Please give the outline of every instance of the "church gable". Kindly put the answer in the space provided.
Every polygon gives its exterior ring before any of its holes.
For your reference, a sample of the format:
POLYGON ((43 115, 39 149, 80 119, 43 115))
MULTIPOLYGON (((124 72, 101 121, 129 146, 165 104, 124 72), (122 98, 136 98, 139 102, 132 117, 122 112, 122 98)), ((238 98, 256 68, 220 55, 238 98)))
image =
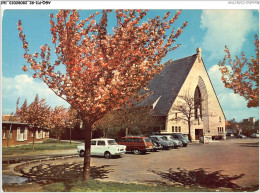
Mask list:
POLYGON ((197 55, 197 57, 192 66, 192 67, 183 84, 177 95, 182 95, 187 92, 189 92, 193 98, 197 88, 198 88, 200 92, 203 99, 208 104, 203 108, 207 110, 208 110, 207 114, 212 114, 210 115, 217 114, 224 117, 225 119, 225 116, 218 99, 206 69, 202 58, 201 57, 201 49, 199 49, 197 55), (207 107, 210 106, 210 108, 207 107))
POLYGON ((168 113, 181 88, 195 61, 197 57, 196 53, 195 55, 190 56, 173 61, 165 66, 161 73, 154 77, 151 81, 149 86, 150 90, 154 92, 153 94, 148 97, 143 101, 141 105, 148 105, 152 106, 159 97, 160 97, 160 101, 159 99, 154 107, 154 109, 158 116, 167 116, 168 113))

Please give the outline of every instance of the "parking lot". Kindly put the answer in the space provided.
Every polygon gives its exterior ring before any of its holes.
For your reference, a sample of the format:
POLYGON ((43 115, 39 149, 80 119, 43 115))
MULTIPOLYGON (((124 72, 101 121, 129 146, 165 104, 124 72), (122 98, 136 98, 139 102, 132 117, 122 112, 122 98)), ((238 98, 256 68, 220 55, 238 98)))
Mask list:
MULTIPOLYGON (((162 150, 158 152, 149 152, 144 155, 137 155, 128 153, 119 158, 106 159, 102 157, 91 157, 92 177, 104 181, 114 181, 128 183, 163 184, 173 184, 188 187, 194 185, 215 188, 219 187, 236 189, 247 188, 253 188, 252 190, 258 189, 259 183, 259 146, 258 139, 231 139, 229 140, 213 142, 209 144, 191 144, 186 147, 168 150, 162 150)), ((29 176, 41 177, 41 179, 62 178, 76 178, 81 177, 83 158, 79 157, 36 163, 22 167, 21 169, 24 173, 29 176)))

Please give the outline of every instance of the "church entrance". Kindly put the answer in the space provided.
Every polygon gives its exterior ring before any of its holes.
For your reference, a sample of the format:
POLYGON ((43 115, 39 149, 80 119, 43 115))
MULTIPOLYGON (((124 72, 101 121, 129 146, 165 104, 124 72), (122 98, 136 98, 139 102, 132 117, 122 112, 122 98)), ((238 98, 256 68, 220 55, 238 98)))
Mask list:
POLYGON ((203 136, 203 129, 195 129, 195 140, 199 140, 200 137, 203 136))

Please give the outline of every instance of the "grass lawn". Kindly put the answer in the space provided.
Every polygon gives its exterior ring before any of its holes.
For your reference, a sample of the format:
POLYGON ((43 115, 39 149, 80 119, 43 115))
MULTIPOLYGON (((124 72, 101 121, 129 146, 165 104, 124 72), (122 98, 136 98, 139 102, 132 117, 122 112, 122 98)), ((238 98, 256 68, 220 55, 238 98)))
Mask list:
POLYGON ((159 185, 155 186, 138 184, 128 184, 112 182, 102 182, 95 180, 91 180, 88 182, 84 182, 80 180, 76 181, 68 182, 66 183, 62 182, 49 184, 48 185, 44 185, 43 190, 47 192, 208 192, 213 191, 213 190, 205 188, 195 187, 197 186, 191 187, 179 187, 163 185, 159 185))
POLYGON ((55 139, 48 139, 40 143, 35 143, 34 146, 34 151, 32 148, 32 144, 28 144, 19 146, 12 147, 6 148, 8 147, 2 147, 2 155, 10 155, 24 153, 34 152, 46 150, 56 150, 67 149, 71 149, 76 148, 78 144, 72 142, 71 145, 69 142, 59 141, 55 139))

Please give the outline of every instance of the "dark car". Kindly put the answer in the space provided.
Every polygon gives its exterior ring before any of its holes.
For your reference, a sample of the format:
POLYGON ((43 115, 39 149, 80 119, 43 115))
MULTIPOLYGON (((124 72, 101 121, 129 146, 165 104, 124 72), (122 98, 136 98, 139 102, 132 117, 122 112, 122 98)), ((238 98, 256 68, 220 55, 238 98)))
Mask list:
POLYGON ((125 136, 127 137, 122 137, 118 144, 127 146, 126 147, 126 151, 131 152, 135 153, 133 154, 138 154, 142 153, 144 154, 148 151, 153 151, 154 147, 154 146, 152 142, 148 137, 132 136, 125 136))
POLYGON ((183 143, 183 147, 187 147, 188 143, 190 142, 187 138, 187 137, 180 133, 173 133, 171 134, 174 139, 178 139, 179 140, 183 143))
POLYGON ((149 136, 149 137, 152 141, 157 143, 161 145, 162 147, 162 149, 169 149, 174 147, 174 143, 173 142, 166 139, 165 137, 156 135, 151 135, 153 136, 149 136))
POLYGON ((172 133, 170 134, 159 134, 162 135, 170 135, 174 138, 172 139, 178 140, 182 142, 182 146, 185 147, 187 147, 187 144, 190 143, 190 142, 186 136, 184 134, 180 133, 172 133))
POLYGON ((184 134, 181 133, 181 134, 188 143, 190 143, 190 141, 188 137, 184 134))
POLYGON ((172 141, 174 145, 174 148, 177 149, 178 147, 182 147, 183 145, 181 141, 177 139, 175 139, 170 135, 160 135, 164 137, 162 138, 169 141, 172 141))
POLYGON ((239 134, 238 133, 237 138, 242 138, 242 139, 246 138, 246 136, 241 134, 239 134))
POLYGON ((163 148, 162 145, 157 142, 156 142, 152 140, 151 140, 154 146, 154 147, 153 151, 156 152, 157 150, 161 150, 163 148))

